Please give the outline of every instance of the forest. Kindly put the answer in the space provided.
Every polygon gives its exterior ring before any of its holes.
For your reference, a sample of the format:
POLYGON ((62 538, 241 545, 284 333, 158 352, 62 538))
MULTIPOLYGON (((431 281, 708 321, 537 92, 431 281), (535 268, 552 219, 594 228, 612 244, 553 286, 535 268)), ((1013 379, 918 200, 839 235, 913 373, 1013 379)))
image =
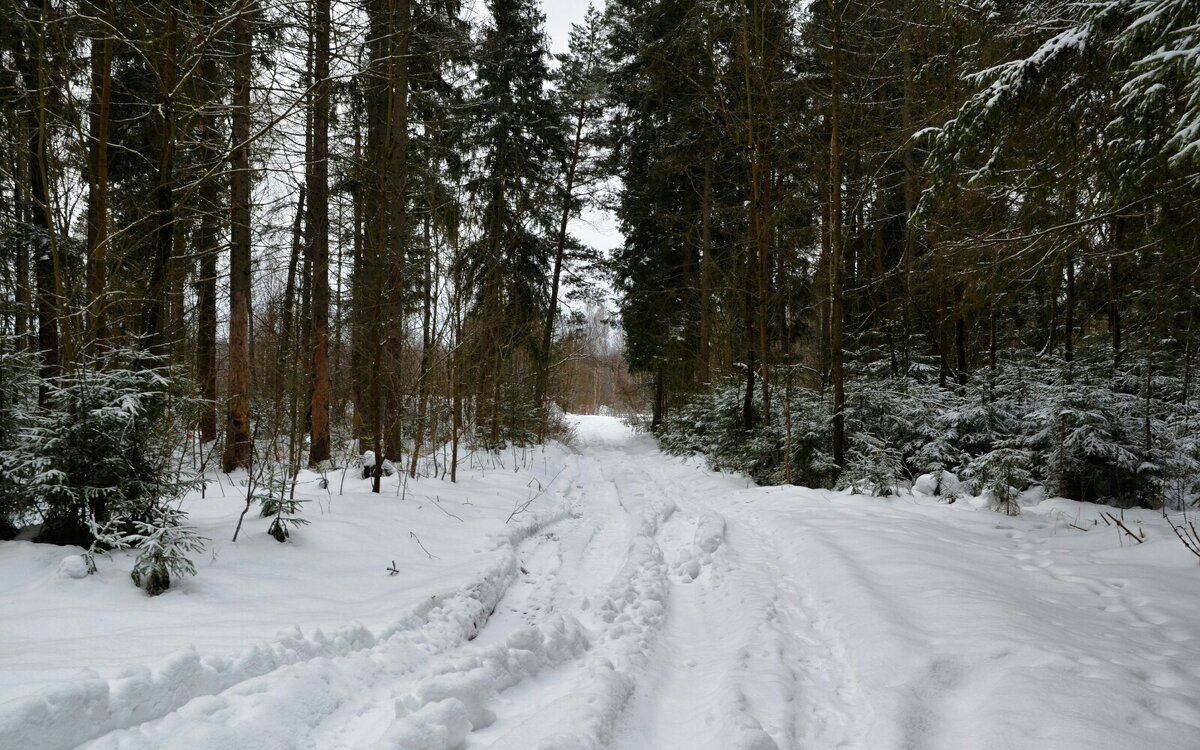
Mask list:
MULTIPOLYGON (((39 541, 110 546, 171 540, 183 523, 176 501, 212 473, 246 471, 247 503, 258 501, 281 542, 299 525, 293 483, 301 468, 358 465, 375 486, 390 472, 455 476, 462 446, 485 451, 567 437, 562 412, 615 408, 654 432, 668 451, 706 454, 712 466, 745 471, 762 483, 852 488, 877 495, 926 473, 952 498, 962 482, 1008 513, 1031 484, 1076 500, 1155 508, 1185 508, 1200 491, 1200 401, 1195 383, 1200 296, 1200 12, 1189 0, 956 0, 610 0, 573 28, 567 53, 552 55, 535 0, 169 0, 1 0, 0 22, 0 539, 39 523, 39 541), (623 236, 617 247, 587 247, 571 231, 584 209, 612 212, 623 236)), ((161 572, 187 568, 182 537, 138 574, 149 591, 161 572)))

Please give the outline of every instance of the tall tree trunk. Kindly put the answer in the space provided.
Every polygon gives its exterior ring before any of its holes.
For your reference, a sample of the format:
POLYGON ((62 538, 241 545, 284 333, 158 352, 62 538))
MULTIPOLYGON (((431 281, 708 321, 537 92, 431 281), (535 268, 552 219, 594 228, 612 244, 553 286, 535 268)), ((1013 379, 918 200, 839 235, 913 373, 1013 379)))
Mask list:
MULTIPOLYGON (((1113 370, 1115 375, 1121 366, 1123 353, 1122 346, 1122 328, 1120 298, 1120 279, 1119 262, 1116 257, 1111 257, 1109 265, 1109 294, 1108 309, 1111 340, 1113 370)), ((1123 231, 1118 234, 1123 237, 1123 231)))
POLYGON ((290 410, 290 400, 284 402, 283 393, 288 390, 289 376, 296 369, 295 356, 296 349, 293 345, 297 291, 301 273, 301 258, 305 251, 303 224, 307 194, 307 187, 303 184, 299 186, 295 212, 293 218, 291 248, 289 254, 283 299, 280 311, 280 329, 272 388, 279 409, 287 402, 290 410))
MULTIPOLYGON (((198 197, 201 213, 196 236, 196 251, 199 257, 198 274, 195 282, 197 329, 196 362, 196 378, 203 404, 198 427, 202 444, 214 441, 217 436, 217 390, 216 351, 217 315, 217 263, 220 223, 218 212, 220 204, 220 183, 214 174, 207 174, 199 189, 198 197)), ((220 154, 218 141, 221 137, 218 116, 206 111, 199 119, 199 138, 204 170, 216 170, 220 154)), ((211 108, 213 96, 214 54, 209 50, 202 59, 199 85, 202 107, 211 108)), ((198 11, 203 24, 212 19, 212 0, 200 0, 198 11)))
POLYGON ((699 309, 699 335, 697 365, 697 381, 702 387, 710 382, 711 350, 710 352, 713 260, 712 255, 712 230, 711 226, 713 195, 713 178, 712 161, 711 157, 705 159, 701 206, 701 243, 699 309))
POLYGON ((353 132, 353 159, 360 176, 352 194, 352 237, 350 321, 351 325, 350 358, 351 394, 353 402, 353 417, 352 432, 354 439, 360 441, 368 436, 366 416, 369 410, 367 406, 368 388, 363 372, 367 346, 368 332, 366 325, 366 291, 367 277, 365 254, 367 246, 365 217, 368 204, 374 202, 376 191, 368 188, 364 161, 362 107, 355 102, 351 107, 351 125, 353 132))
MULTIPOLYGON (((757 257, 758 265, 756 302, 757 301, 758 348, 761 364, 762 417, 764 424, 771 424, 771 380, 769 366, 770 353, 768 304, 770 296, 770 283, 771 249, 769 223, 770 222, 769 165, 760 163, 758 171, 759 179, 765 181, 759 190, 759 217, 756 235, 758 247, 757 257)), ((759 154, 763 162, 767 160, 766 153, 759 154)), ((765 151, 766 145, 760 147, 765 151)))
MULTIPOLYGON (((217 247, 218 222, 214 213, 216 206, 201 199, 204 207, 196 242, 199 259, 198 275, 195 283, 197 327, 196 367, 197 383, 203 403, 198 427, 202 444, 216 440, 217 430, 216 397, 216 336, 217 324, 216 305, 217 247)), ((217 181, 209 180, 215 189, 217 181)), ((202 193, 210 192, 205 188, 202 193)))
POLYGON ((403 280, 406 275, 406 248, 408 235, 407 196, 408 170, 408 53, 411 34, 410 0, 390 0, 390 17, 388 71, 389 87, 387 177, 387 208, 389 236, 387 303, 379 309, 389 316, 385 331, 388 356, 386 405, 387 433, 385 452, 389 459, 400 460, 403 448, 403 387, 399 365, 403 362, 403 322, 405 318, 403 280))
MULTIPOLYGON (((30 281, 30 248, 27 243, 17 243, 15 263, 15 301, 16 305, 14 330, 20 351, 34 351, 37 347, 30 324, 33 316, 33 308, 30 281)), ((32 206, 32 202, 18 179, 14 179, 13 212, 14 226, 24 226, 32 206)), ((14 148, 11 157, 11 174, 16 175, 29 175, 29 168, 26 163, 31 153, 27 148, 14 148)), ((29 123, 17 123, 18 131, 14 144, 29 143, 26 131, 29 123)))
MULTIPOLYGON (((903 95, 901 112, 904 143, 903 155, 905 220, 902 259, 902 346, 903 368, 906 378, 910 369, 911 354, 912 316, 911 306, 913 301, 911 275, 915 252, 916 230, 910 222, 916 209, 917 193, 914 153, 912 111, 914 96, 914 78, 910 45, 906 35, 900 38, 903 82, 903 95)), ((905 35, 911 26, 912 2, 905 2, 905 35)))
POLYGON ((311 307, 312 384, 310 405, 311 421, 309 464, 315 466, 331 458, 330 419, 329 317, 330 313, 328 197, 328 137, 331 81, 329 71, 330 19, 330 0, 314 0, 314 85, 312 115, 312 153, 309 162, 309 216, 307 236, 312 260, 310 269, 311 307))
POLYGON ((251 460, 250 405, 251 379, 250 358, 251 262, 251 227, 249 144, 250 138, 250 89, 252 74, 254 0, 247 0, 239 8, 233 24, 234 34, 232 132, 233 149, 231 157, 230 193, 231 232, 230 261, 229 385, 226 440, 222 468, 227 473, 237 468, 248 468, 251 460))
POLYGON ((1071 382, 1072 374, 1072 365, 1074 357, 1074 337, 1076 294, 1075 261, 1073 252, 1068 250, 1066 260, 1066 285, 1064 347, 1064 358, 1067 365, 1067 382, 1071 382))
POLYGON ((542 442, 545 435, 547 412, 544 402, 547 394, 554 325, 556 321, 559 291, 567 238, 567 231, 571 212, 575 179, 582 146, 582 135, 586 123, 587 99, 581 99, 578 103, 575 120, 575 129, 565 182, 562 207, 556 240, 551 285, 551 294, 538 355, 539 363, 535 389, 535 408, 539 409, 538 441, 542 442))
POLYGON ((371 474, 373 493, 381 490, 383 447, 383 336, 386 305, 384 299, 388 233, 387 195, 388 191, 386 122, 390 92, 388 62, 391 25, 386 0, 372 0, 367 5, 369 20, 369 75, 367 79, 365 158, 360 161, 365 187, 363 193, 363 240, 355 275, 354 304, 361 333, 356 348, 359 358, 355 371, 361 400, 361 437, 367 439, 376 459, 371 474))
MULTIPOLYGON (((54 233, 49 193, 48 140, 45 70, 45 7, 40 9, 30 0, 30 25, 25 49, 21 50, 16 61, 27 95, 28 129, 26 135, 27 166, 29 174, 29 199, 28 214, 35 229, 31 250, 34 261, 34 274, 37 329, 36 346, 41 355, 40 375, 44 379, 53 378, 61 372, 64 360, 70 360, 62 349, 67 332, 64 327, 60 338, 61 313, 60 266, 58 243, 54 233)), ((38 398, 43 401, 48 391, 43 387, 38 398)))
POLYGON ((663 366, 660 362, 655 371, 654 388, 654 395, 652 407, 652 415, 651 430, 656 432, 661 425, 665 417, 665 387, 663 366))
POLYGON ((424 221, 424 233, 425 261, 422 278, 422 347, 419 366, 417 404, 417 410, 409 472, 410 477, 415 478, 425 436, 429 382, 432 348, 432 326, 434 271, 433 262, 435 255, 432 243, 431 215, 434 208, 431 195, 424 221))
POLYGON ((954 292, 954 331, 956 358, 956 377, 959 387, 966 387, 968 380, 968 364, 966 350, 966 335, 965 322, 962 309, 964 297, 962 285, 956 285, 954 292))
POLYGON ((91 12, 103 20, 98 24, 91 42, 91 92, 92 102, 89 112, 89 179, 88 212, 88 299, 87 341, 95 342, 106 338, 106 316, 108 221, 108 136, 112 82, 111 72, 113 43, 110 27, 112 20, 112 0, 91 3, 91 12))
POLYGON ((142 309, 141 330, 148 352, 156 357, 164 358, 167 354, 166 319, 165 309, 170 263, 174 249, 175 213, 173 189, 176 143, 176 117, 174 99, 176 77, 177 13, 174 3, 169 0, 164 4, 165 26, 158 52, 160 86, 158 108, 158 150, 157 181, 155 192, 156 225, 154 248, 147 296, 142 309))
POLYGON ((831 77, 829 199, 830 239, 830 354, 833 391, 832 418, 832 448, 833 460, 839 472, 845 468, 845 399, 843 333, 843 297, 844 251, 842 234, 841 101, 841 63, 842 3, 835 0, 829 0, 831 27, 830 73, 831 77))

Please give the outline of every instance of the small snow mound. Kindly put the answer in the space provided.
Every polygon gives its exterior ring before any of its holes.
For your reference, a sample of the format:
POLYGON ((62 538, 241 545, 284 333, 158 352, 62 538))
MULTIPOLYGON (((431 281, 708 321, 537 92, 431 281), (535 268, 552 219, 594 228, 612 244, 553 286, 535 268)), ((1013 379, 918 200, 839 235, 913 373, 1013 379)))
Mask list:
POLYGON ((938 485, 936 477, 933 474, 928 473, 920 475, 913 483, 912 490, 915 494, 930 496, 937 494, 937 489, 938 485))
POLYGON ((961 480, 952 472, 946 471, 921 474, 913 483, 912 488, 913 493, 930 497, 941 496, 950 499, 955 499, 961 496, 963 492, 961 480))
POLYGON ((1045 488, 1039 484, 1034 484, 1019 494, 1016 501, 1019 507, 1034 507, 1039 505, 1046 499, 1045 488))
POLYGON ((779 750, 779 746, 763 729, 759 722, 748 714, 740 713, 737 718, 734 730, 735 737, 733 747, 739 750, 779 750))
POLYGON ((465 720, 468 732, 485 728, 494 723, 496 716, 487 706, 499 693, 544 670, 570 660, 585 652, 590 645, 581 626, 573 619, 558 617, 543 625, 514 633, 503 642, 480 650, 471 656, 448 663, 440 672, 429 677, 396 704, 396 720, 386 736, 385 747, 456 748, 457 744, 436 744, 441 736, 456 737, 453 732, 442 733, 439 728, 448 717, 456 722, 460 716, 465 720), (427 744, 405 745, 398 738, 416 738, 427 744))
POLYGON ((438 702, 428 704, 394 722, 382 738, 378 746, 390 750, 456 750, 462 747, 471 728, 467 707, 457 698, 449 698, 438 702))
POLYGON ((700 520, 695 532, 694 542, 697 548, 707 554, 714 554, 724 541, 726 532, 726 522, 722 516, 712 513, 706 513, 700 520))
POLYGON ((86 578, 89 574, 89 570, 87 562, 82 555, 76 554, 64 558, 60 563, 55 574, 57 579, 61 580, 86 578))

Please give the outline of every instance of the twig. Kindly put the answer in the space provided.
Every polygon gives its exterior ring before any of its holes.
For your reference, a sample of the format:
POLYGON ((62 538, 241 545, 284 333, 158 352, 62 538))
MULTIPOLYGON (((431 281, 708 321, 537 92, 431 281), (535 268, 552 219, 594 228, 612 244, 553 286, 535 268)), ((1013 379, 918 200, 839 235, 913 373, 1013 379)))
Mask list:
POLYGON ((424 547, 419 538, 414 532, 410 531, 410 538, 416 541, 418 545, 427 555, 431 559, 440 559, 433 555, 424 547))
POLYGON ((1130 537, 1137 541, 1139 544, 1144 542, 1144 538, 1139 536, 1131 531, 1125 524, 1110 513, 1106 513, 1113 522, 1130 537))
POLYGON ((398 575, 399 571, 394 560, 392 560, 391 565, 387 570, 388 570, 390 576, 398 575))
POLYGON ((516 516, 525 512, 536 499, 546 492, 556 479, 566 469, 563 467, 543 486, 539 483, 539 490, 524 502, 515 506, 512 512, 505 522, 505 526, 516 516))
POLYGON ((1200 536, 1193 522, 1184 515, 1184 524, 1177 524, 1168 518, 1168 521, 1176 535, 1188 550, 1198 557, 1200 557, 1200 536))
POLYGON ((461 522, 463 522, 462 518, 448 511, 440 505, 440 496, 435 496, 434 505, 441 510, 447 515, 461 522))

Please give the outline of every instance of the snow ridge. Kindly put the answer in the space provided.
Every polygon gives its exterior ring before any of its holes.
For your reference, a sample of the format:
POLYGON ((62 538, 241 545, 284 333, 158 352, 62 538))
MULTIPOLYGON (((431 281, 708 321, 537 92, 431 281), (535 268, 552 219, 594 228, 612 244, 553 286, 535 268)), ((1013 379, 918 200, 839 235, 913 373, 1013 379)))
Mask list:
POLYGON ((424 680, 415 690, 395 703, 397 718, 381 740, 379 747, 397 750, 452 750, 460 746, 468 732, 486 728, 495 721, 495 715, 486 705, 501 692, 549 668, 580 656, 590 645, 579 623, 570 617, 556 617, 547 624, 519 631, 502 642, 473 655, 456 660, 439 668, 438 672, 424 680))
POLYGON ((272 641, 255 644, 233 657, 203 656, 194 649, 184 649, 150 666, 132 666, 110 682, 87 670, 76 680, 0 706, 0 747, 27 750, 66 750, 105 735, 166 717, 198 697, 219 695, 240 684, 287 667, 407 643, 422 644, 427 651, 442 651, 474 638, 519 572, 516 544, 566 516, 566 510, 556 508, 520 524, 514 524, 493 535, 490 547, 496 554, 472 584, 447 595, 431 599, 377 635, 361 625, 346 626, 327 636, 319 630, 306 636, 298 627, 272 641))

